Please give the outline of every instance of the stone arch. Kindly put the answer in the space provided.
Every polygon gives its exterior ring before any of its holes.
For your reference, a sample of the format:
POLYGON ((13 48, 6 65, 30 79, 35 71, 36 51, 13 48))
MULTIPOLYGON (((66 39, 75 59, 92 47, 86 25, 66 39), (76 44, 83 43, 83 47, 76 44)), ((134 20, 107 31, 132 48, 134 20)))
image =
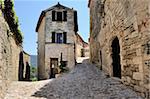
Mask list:
POLYGON ((112 41, 111 45, 112 51, 112 70, 113 72, 112 73, 114 77, 122 78, 121 77, 121 63, 120 59, 121 61, 120 54, 120 46, 118 37, 115 37, 112 41))

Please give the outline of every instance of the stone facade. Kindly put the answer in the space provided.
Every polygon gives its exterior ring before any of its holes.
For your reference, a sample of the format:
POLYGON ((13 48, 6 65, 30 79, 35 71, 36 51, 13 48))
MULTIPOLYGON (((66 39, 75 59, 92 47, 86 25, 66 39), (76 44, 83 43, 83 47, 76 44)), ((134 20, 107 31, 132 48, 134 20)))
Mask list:
POLYGON ((74 10, 64 6, 58 3, 58 4, 43 11, 42 12, 37 25, 36 32, 38 32, 38 76, 39 80, 42 79, 46 79, 51 78, 51 76, 53 73, 53 69, 55 69, 59 67, 61 61, 67 62, 65 63, 67 64, 66 67, 68 67, 70 69, 74 67, 75 63, 75 40, 76 32, 78 31, 77 22, 77 12, 74 10), (54 63, 57 66, 53 67, 54 63))
MULTIPOLYGON (((16 41, 14 37, 12 32, 10 30, 8 25, 3 16, 3 14, 0 8, 0 99, 3 99, 5 92, 9 86, 9 83, 10 85, 11 81, 15 81, 19 80, 20 73, 19 69, 20 65, 20 61, 29 62, 29 57, 25 52, 23 56, 24 58, 24 60, 21 60, 20 57, 20 53, 23 52, 24 52, 22 46, 18 44, 16 44, 16 41)), ((25 73, 26 71, 28 69, 25 69, 25 73)))
POLYGON ((128 85, 143 96, 147 98, 148 99, 150 96, 150 24, 150 1, 148 0, 89 0, 90 16, 90 61, 97 64, 101 69, 105 71, 111 76, 119 77, 124 83, 124 84, 128 85))
POLYGON ((81 36, 77 33, 76 34, 76 58, 78 61, 78 58, 83 57, 89 57, 89 44, 83 40, 81 36))
POLYGON ((9 29, 8 25, 5 20, 3 16, 2 17, 2 13, 0 9, 0 98, 3 98, 6 90, 8 88, 9 84, 12 80, 18 80, 18 75, 19 59, 19 54, 22 49, 22 47, 17 45, 13 36, 9 29))
POLYGON ((30 55, 27 53, 23 51, 23 59, 24 67, 23 74, 24 80, 29 81, 30 81, 30 65, 31 67, 30 62, 30 55))

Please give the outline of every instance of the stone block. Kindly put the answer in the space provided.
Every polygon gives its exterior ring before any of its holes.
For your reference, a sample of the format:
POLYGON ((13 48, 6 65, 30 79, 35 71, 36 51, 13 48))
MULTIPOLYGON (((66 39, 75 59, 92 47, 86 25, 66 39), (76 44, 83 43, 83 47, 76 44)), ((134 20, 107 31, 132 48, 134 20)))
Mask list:
POLYGON ((130 83, 131 81, 131 79, 128 75, 127 77, 127 82, 130 83))
POLYGON ((138 80, 142 80, 143 78, 143 74, 139 72, 133 72, 133 79, 138 80))
POLYGON ((133 64, 142 64, 142 57, 134 57, 133 60, 133 64))

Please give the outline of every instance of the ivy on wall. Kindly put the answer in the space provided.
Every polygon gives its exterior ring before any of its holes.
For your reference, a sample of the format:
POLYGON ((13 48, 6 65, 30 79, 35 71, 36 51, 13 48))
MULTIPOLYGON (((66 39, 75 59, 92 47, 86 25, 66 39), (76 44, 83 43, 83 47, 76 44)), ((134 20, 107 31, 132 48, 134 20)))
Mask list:
POLYGON ((19 46, 20 43, 21 45, 23 41, 23 37, 19 27, 19 23, 18 18, 16 15, 14 8, 14 1, 12 0, 3 0, 5 1, 1 0, 0 0, 1 8, 4 15, 4 17, 9 26, 10 29, 13 34, 14 37, 16 42, 19 46))

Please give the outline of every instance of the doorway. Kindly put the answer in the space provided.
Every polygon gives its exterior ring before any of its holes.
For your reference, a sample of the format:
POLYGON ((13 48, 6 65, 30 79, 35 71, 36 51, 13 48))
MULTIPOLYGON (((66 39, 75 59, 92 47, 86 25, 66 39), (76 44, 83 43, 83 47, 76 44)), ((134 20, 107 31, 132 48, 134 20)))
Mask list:
POLYGON ((50 74, 49 78, 55 78, 56 74, 58 74, 58 58, 51 58, 50 61, 50 74))
POLYGON ((113 72, 113 76, 116 77, 121 78, 121 70, 120 57, 120 50, 119 39, 116 37, 113 41, 111 46, 112 48, 112 60, 113 72))

